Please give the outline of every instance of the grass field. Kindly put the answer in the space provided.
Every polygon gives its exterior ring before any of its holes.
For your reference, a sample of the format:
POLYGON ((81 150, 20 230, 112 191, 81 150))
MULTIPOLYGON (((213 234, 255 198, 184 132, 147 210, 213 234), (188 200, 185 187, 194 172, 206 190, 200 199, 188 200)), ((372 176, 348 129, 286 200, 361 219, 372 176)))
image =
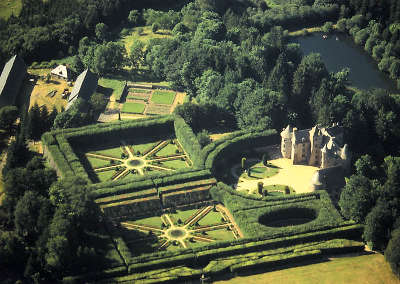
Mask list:
POLYGON ((243 283, 254 284, 279 283, 314 284, 335 283, 358 284, 362 283, 377 284, 392 284, 400 282, 391 271, 389 265, 384 261, 384 257, 380 254, 365 255, 350 257, 333 258, 326 262, 301 266, 297 267, 280 270, 248 276, 239 276, 228 280, 212 282, 216 284, 239 284, 243 283))
POLYGON ((121 111, 125 113, 133 113, 142 114, 145 108, 145 104, 135 103, 125 102, 123 106, 121 111))
POLYGON ((125 84, 125 81, 116 79, 106 78, 102 77, 101 79, 100 77, 98 84, 106 89, 111 90, 106 95, 110 97, 113 96, 113 99, 118 100, 119 100, 122 94, 123 89, 125 84))
POLYGON ((173 104, 175 97, 176 93, 175 92, 159 91, 154 91, 152 95, 151 100, 153 103, 160 104, 173 104))
POLYGON ((13 13, 15 16, 19 16, 20 12, 22 8, 22 0, 0 0, 0 18, 7 20, 13 13))
POLYGON ((157 38, 164 38, 172 36, 169 30, 160 30, 156 33, 152 33, 151 26, 145 26, 143 27, 136 27, 132 29, 129 30, 129 34, 124 36, 121 36, 121 40, 125 46, 126 49, 129 53, 130 47, 135 40, 139 40, 143 42, 147 45, 150 39, 157 38), (138 33, 139 28, 143 28, 143 32, 140 36, 138 33))

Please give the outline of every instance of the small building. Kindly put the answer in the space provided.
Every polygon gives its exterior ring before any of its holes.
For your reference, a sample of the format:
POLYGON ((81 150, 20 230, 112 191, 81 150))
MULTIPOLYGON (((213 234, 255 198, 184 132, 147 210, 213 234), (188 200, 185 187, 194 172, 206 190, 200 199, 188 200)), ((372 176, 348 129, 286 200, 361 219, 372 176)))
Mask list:
POLYGON ((23 59, 19 56, 15 55, 6 63, 1 74, 0 79, 0 107, 11 105, 15 105, 18 95, 21 89, 23 82, 27 75, 27 67, 23 59))
POLYGON ((69 96, 67 105, 66 110, 68 110, 78 98, 80 98, 86 101, 88 101, 93 93, 94 93, 97 87, 98 83, 98 77, 94 74, 88 69, 87 69, 78 76, 70 95, 69 96))
POLYGON ((343 136, 344 128, 335 123, 332 127, 322 128, 315 126, 310 129, 299 130, 288 125, 281 133, 281 152, 283 157, 292 160, 293 164, 305 164, 322 168, 327 168, 340 166, 347 170, 350 165, 350 160, 348 146, 343 143, 343 136))
POLYGON ((53 76, 59 79, 62 79, 66 81, 70 81, 73 79, 74 75, 74 73, 65 65, 59 65, 51 71, 51 76, 53 76))

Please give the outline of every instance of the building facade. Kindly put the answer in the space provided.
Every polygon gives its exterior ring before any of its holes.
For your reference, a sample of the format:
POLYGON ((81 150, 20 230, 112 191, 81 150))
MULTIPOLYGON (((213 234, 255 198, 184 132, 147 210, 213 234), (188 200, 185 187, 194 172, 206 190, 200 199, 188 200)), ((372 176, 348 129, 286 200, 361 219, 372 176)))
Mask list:
POLYGON ((293 164, 304 164, 324 168, 340 166, 347 170, 350 165, 350 161, 348 145, 343 143, 343 136, 344 128, 335 123, 332 127, 323 128, 316 126, 310 129, 299 130, 288 125, 281 133, 281 152, 283 157, 292 160, 293 164))

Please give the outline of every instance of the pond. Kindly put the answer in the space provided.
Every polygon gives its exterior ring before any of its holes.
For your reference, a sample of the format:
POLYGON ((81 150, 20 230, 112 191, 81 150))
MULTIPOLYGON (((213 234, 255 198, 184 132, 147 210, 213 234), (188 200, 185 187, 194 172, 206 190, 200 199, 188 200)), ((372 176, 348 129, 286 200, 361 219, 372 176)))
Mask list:
POLYGON ((365 51, 354 43, 350 36, 343 34, 331 34, 325 40, 322 33, 312 33, 314 34, 294 38, 293 41, 299 43, 301 49, 305 55, 309 54, 313 52, 320 53, 323 60, 327 68, 331 72, 336 72, 346 67, 350 68, 349 78, 351 82, 351 85, 360 89, 382 88, 392 92, 397 92, 396 86, 394 81, 390 79, 387 75, 378 70, 377 64, 365 51))

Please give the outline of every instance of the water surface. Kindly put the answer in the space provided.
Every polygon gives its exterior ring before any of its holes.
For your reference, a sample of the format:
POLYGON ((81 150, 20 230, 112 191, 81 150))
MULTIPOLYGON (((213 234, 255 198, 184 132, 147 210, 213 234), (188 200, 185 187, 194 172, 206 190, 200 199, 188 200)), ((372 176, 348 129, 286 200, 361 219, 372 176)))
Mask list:
POLYGON ((327 68, 331 72, 336 72, 346 67, 350 68, 349 78, 351 82, 351 85, 361 89, 380 88, 386 89, 392 92, 397 92, 395 82, 377 68, 377 64, 363 49, 355 44, 350 37, 344 34, 334 34, 330 35, 325 39, 322 37, 323 33, 314 33, 307 36, 297 37, 292 41, 299 43, 301 49, 305 55, 313 52, 320 53, 323 60, 327 68))

